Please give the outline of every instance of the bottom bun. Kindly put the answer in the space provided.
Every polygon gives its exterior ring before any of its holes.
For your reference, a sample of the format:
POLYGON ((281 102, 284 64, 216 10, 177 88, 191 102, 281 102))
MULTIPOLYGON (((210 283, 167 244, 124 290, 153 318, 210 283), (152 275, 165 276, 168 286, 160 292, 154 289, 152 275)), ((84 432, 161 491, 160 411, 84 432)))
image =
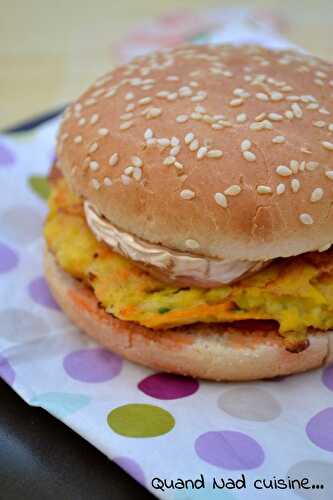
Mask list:
POLYGON ((93 292, 61 269, 50 252, 46 252, 44 265, 46 278, 53 295, 60 306, 76 326, 114 352, 129 360, 157 370, 206 379, 230 381, 242 381, 276 377, 309 370, 324 365, 332 360, 333 332, 313 333, 309 335, 310 345, 306 350, 299 353, 291 353, 286 351, 281 338, 272 324, 263 322, 250 326, 246 323, 235 326, 220 324, 200 324, 186 326, 170 330, 154 331, 131 322, 117 319, 100 308, 93 292))

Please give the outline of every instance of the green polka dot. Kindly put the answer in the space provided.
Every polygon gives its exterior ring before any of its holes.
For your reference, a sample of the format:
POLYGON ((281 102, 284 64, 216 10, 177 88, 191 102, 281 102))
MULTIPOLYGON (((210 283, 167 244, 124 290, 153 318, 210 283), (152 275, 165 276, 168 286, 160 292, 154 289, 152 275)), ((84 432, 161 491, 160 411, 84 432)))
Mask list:
POLYGON ((31 188, 37 195, 43 199, 47 199, 49 197, 50 191, 50 186, 46 177, 37 175, 33 175, 29 177, 29 184, 31 188))
POLYGON ((167 433, 172 430, 175 424, 175 421, 172 415, 167 411, 160 407, 147 404, 129 404, 115 408, 109 413, 107 419, 108 424, 112 430, 118 434, 129 437, 156 437, 167 433))

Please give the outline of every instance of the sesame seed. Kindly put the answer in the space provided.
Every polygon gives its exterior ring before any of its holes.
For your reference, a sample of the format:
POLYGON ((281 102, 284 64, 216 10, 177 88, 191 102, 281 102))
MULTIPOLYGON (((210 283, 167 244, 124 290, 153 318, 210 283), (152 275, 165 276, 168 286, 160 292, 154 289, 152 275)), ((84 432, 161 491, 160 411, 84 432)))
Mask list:
POLYGON ((91 184, 94 189, 97 190, 100 188, 100 184, 98 180, 94 178, 91 180, 91 184))
POLYGON ((298 192, 300 188, 300 181, 297 179, 292 179, 291 184, 291 188, 294 193, 298 192))
POLYGON ((332 123, 328 125, 328 130, 331 132, 333 132, 333 123, 332 123))
POLYGON ((173 147, 176 146, 178 146, 180 144, 180 140, 176 137, 174 136, 172 137, 170 142, 173 147))
POLYGON ((155 138, 151 138, 146 140, 146 144, 150 146, 151 145, 152 145, 156 144, 157 140, 155 138))
POLYGON ((315 161, 309 161, 305 163, 307 164, 306 165, 305 167, 307 171, 313 171, 317 168, 319 167, 319 163, 315 161))
POLYGON ((197 139, 194 139, 189 145, 189 149, 192 151, 196 151, 199 147, 199 143, 197 139))
POLYGON ((83 117, 79 119, 78 124, 79 126, 83 126, 86 122, 86 119, 83 117))
POLYGON ((128 120, 132 119, 134 115, 132 114, 134 113, 131 112, 127 113, 120 115, 120 119, 123 120, 128 120))
POLYGON ((298 101, 302 99, 298 96, 294 95, 290 95, 285 98, 289 101, 298 101))
POLYGON ((97 171, 99 168, 99 163, 96 161, 90 161, 89 164, 90 169, 93 171, 97 171))
POLYGON ((223 156, 223 152, 221 150, 217 149, 213 150, 208 151, 207 156, 210 158, 219 158, 223 156))
POLYGON ((130 128, 133 124, 134 123, 133 120, 131 121, 126 121, 121 124, 119 128, 121 130, 126 130, 130 128))
POLYGON ((318 120, 320 121, 317 121, 313 122, 313 125, 319 128, 322 128, 326 126, 326 122, 324 121, 318 120))
POLYGON ((109 134, 109 129, 105 128, 100 128, 98 131, 98 132, 101 136, 105 136, 109 134))
POLYGON ((118 162, 119 161, 119 157, 118 153, 113 153, 110 157, 108 162, 110 166, 115 166, 118 162))
POLYGON ((203 158, 206 154, 208 150, 208 148, 203 146, 202 148, 201 146, 197 152, 197 157, 199 160, 203 158))
POLYGON ((312 102, 310 103, 305 107, 310 110, 315 110, 319 108, 319 104, 315 102, 312 102))
POLYGON ((157 139, 157 142, 160 146, 165 147, 170 145, 170 140, 167 138, 161 138, 157 139))
POLYGON ((256 98, 262 101, 268 101, 269 99, 268 95, 264 93, 259 92, 255 94, 256 98))
POLYGON ((333 151, 333 143, 326 141, 324 141, 321 143, 324 148, 330 151, 333 151))
POLYGON ((272 141, 273 143, 278 144, 284 143, 286 141, 286 137, 281 135, 279 135, 274 137, 273 136, 272 141))
POLYGON ((137 167, 135 167, 133 173, 133 178, 137 181, 139 181, 142 177, 142 172, 141 168, 137 167))
POLYGON ((280 195, 284 193, 286 188, 285 189, 285 185, 282 183, 281 183, 277 185, 276 190, 277 195, 280 195))
POLYGON ((252 142, 248 139, 246 139, 242 141, 241 146, 241 151, 244 151, 242 152, 249 150, 251 148, 252 142))
POLYGON ((258 194, 268 194, 272 193, 272 189, 268 186, 264 185, 259 185, 258 187, 257 185, 257 190, 258 194))
POLYGON ((183 115, 179 115, 176 117, 176 121, 179 123, 184 123, 188 120, 189 116, 184 114, 183 115))
POLYGON ((249 162, 254 162, 256 160, 256 156, 255 153, 252 152, 247 150, 248 151, 244 151, 243 154, 244 159, 248 161, 249 162))
POLYGON ((103 93, 104 95, 105 89, 97 89, 99 90, 94 90, 96 91, 91 94, 94 97, 98 97, 102 95, 103 93))
POLYGON ((183 164, 177 161, 175 161, 174 165, 178 170, 182 170, 183 168, 183 164))
POLYGON ((187 144, 188 144, 192 142, 194 138, 194 134, 190 132, 186 134, 184 140, 186 145, 187 144))
POLYGON ((275 91, 273 91, 270 96, 273 101, 280 101, 280 100, 284 99, 284 95, 282 93, 275 91))
POLYGON ((171 81, 179 81, 179 77, 175 75, 170 75, 166 77, 166 80, 171 81))
POLYGON ((185 242, 186 246, 191 249, 196 249, 200 247, 200 245, 196 240, 192 239, 187 239, 185 242))
POLYGON ((170 155, 175 156, 177 156, 178 152, 179 154, 180 149, 180 145, 179 145, 172 147, 172 149, 170 151, 170 155))
POLYGON ((228 204, 227 198, 226 197, 223 193, 219 192, 217 192, 216 194, 215 192, 214 198, 216 203, 224 208, 227 208, 228 204))
POLYGON ((310 214, 306 213, 301 213, 299 216, 299 220, 305 225, 310 225, 314 223, 313 219, 310 214))
POLYGON ((81 135, 77 135, 76 137, 75 135, 74 142, 74 143, 78 144, 82 143, 83 139, 81 135))
POLYGON ((175 164, 173 163, 177 160, 176 159, 175 157, 170 155, 171 156, 168 156, 164 159, 163 164, 166 165, 170 165, 175 164))
POLYGON ((182 97, 184 97, 192 95, 192 90, 191 88, 187 86, 182 86, 184 87, 179 88, 179 95, 182 97))
POLYGON ((273 128, 273 126, 271 122, 267 120, 264 120, 260 122, 255 122, 251 123, 250 128, 252 130, 261 130, 268 129, 268 130, 273 128))
POLYGON ((283 120, 283 115, 276 113, 272 113, 274 112, 270 113, 269 112, 268 117, 269 119, 275 121, 279 121, 283 120))
POLYGON ((169 93, 167 97, 167 98, 169 101, 173 101, 177 99, 178 95, 178 93, 176 92, 172 93, 169 93))
POLYGON ((143 161, 137 156, 133 156, 131 159, 131 161, 135 167, 141 167, 143 165, 143 161))
POLYGON ((194 198, 195 197, 195 193, 191 190, 187 189, 185 189, 180 192, 180 194, 181 198, 185 200, 190 200, 194 198))
POLYGON ((144 136, 145 140, 152 139, 153 137, 153 133, 152 129, 149 128, 145 130, 144 136))
POLYGON ((217 123, 213 123, 212 125, 211 123, 211 127, 216 130, 219 130, 224 128, 222 124, 217 123))
POLYGON ((138 102, 139 105, 142 105, 150 103, 152 100, 152 98, 150 97, 144 97, 138 100, 138 102))
POLYGON ((236 119, 237 123, 243 123, 247 120, 247 116, 246 113, 241 113, 237 115, 236 119))
MULTIPOLYGON (((136 86, 140 85, 142 82, 140 78, 132 78, 130 81, 131 85, 136 86)), ((127 98, 130 99, 134 98, 134 94, 131 92, 130 92, 126 95, 132 95, 127 98)))
POLYGON ((292 173, 291 169, 286 166, 282 165, 281 165, 276 168, 276 173, 281 176, 290 176, 292 173))
POLYGON ((150 119, 151 118, 155 118, 161 115, 162 113, 162 109, 157 107, 151 107, 146 114, 146 118, 150 119))
POLYGON ((305 171, 305 167, 306 163, 304 160, 300 162, 299 169, 302 173, 303 172, 305 171))
POLYGON ((331 171, 326 171, 325 174, 330 180, 333 180, 333 170, 329 170, 331 171))
POLYGON ((290 168, 295 175, 298 171, 299 167, 299 163, 298 161, 293 159, 293 160, 290 161, 290 168))
POLYGON ((76 112, 80 112, 82 109, 82 104, 80 103, 76 103, 74 107, 74 108, 76 112))
POLYGON ((291 104, 291 108, 295 117, 297 118, 301 118, 303 115, 303 113, 301 108, 297 102, 291 104))
POLYGON ((163 98, 168 97, 168 96, 170 92, 165 90, 161 90, 163 91, 159 91, 156 95, 158 97, 163 98))
POLYGON ((123 185, 127 185, 130 184, 131 180, 132 179, 128 176, 124 174, 121 175, 121 180, 123 184, 123 185))
POLYGON ((241 187, 238 185, 232 185, 224 191, 225 196, 226 195, 233 196, 238 195, 241 191, 241 187))
POLYGON ((104 185, 107 187, 111 186, 112 185, 112 181, 109 177, 105 177, 103 180, 104 185))
POLYGON ((324 192, 322 188, 315 188, 312 192, 310 200, 312 202, 317 202, 321 200, 324 194, 324 192))
POLYGON ((135 104, 136 103, 132 102, 128 104, 125 109, 127 111, 125 112, 130 112, 134 110, 135 108, 135 104))
POLYGON ((116 94, 117 90, 117 89, 113 87, 111 88, 106 92, 104 97, 106 97, 106 98, 114 96, 116 94))
POLYGON ((134 99, 134 95, 133 92, 128 92, 127 94, 126 92, 125 99, 126 101, 134 99))
POLYGON ((95 98, 89 98, 85 100, 84 103, 85 106, 89 106, 93 105, 97 102, 95 98))
POLYGON ((88 150, 89 153, 94 153, 98 148, 98 143, 94 142, 95 143, 92 143, 88 150))
POLYGON ((263 112, 261 113, 255 117, 255 121, 262 121, 266 116, 266 112, 263 112))
POLYGON ((235 98, 237 99, 232 99, 229 103, 229 105, 233 107, 237 107, 241 105, 244 102, 242 98, 235 98))
POLYGON ((284 113, 286 117, 286 118, 290 119, 290 120, 294 118, 294 115, 292 111, 288 109, 288 111, 287 109, 284 113))
POLYGON ((131 175, 133 172, 134 171, 134 167, 130 165, 131 166, 129 166, 124 169, 124 173, 127 175, 131 175))
POLYGON ((94 124, 98 121, 99 117, 100 116, 96 113, 95 113, 91 116, 90 120, 90 124, 94 124))

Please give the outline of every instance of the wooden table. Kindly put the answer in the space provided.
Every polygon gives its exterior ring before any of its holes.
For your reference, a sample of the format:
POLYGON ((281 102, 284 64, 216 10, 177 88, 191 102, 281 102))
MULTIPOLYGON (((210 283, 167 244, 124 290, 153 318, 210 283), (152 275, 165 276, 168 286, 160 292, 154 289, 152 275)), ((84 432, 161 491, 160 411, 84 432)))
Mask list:
MULTIPOLYGON (((110 68, 116 62, 112 46, 121 37, 136 23, 145 18, 157 15, 168 9, 188 7, 236 5, 232 0, 220 2, 209 0, 107 0, 27 0, 1 0, 0 5, 0 128, 10 126, 16 122, 61 105, 75 97, 99 74, 110 68)), ((240 5, 251 5, 280 8, 284 10, 290 19, 290 39, 318 54, 333 59, 333 8, 331 0, 306 0, 282 2, 278 0, 244 0, 240 5)))

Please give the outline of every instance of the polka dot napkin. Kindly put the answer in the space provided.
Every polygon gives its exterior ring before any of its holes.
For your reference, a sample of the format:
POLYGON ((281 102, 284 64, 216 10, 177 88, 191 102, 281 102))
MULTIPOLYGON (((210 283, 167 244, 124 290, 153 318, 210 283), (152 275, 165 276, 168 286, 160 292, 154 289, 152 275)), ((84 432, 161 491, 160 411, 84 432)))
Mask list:
POLYGON ((0 138, 0 376, 30 405, 41 406, 84 437, 160 498, 177 499, 246 499, 258 498, 259 493, 253 486, 255 479, 289 478, 308 478, 311 484, 323 484, 325 489, 281 490, 260 491, 262 498, 331 498, 333 490, 333 366, 307 374, 265 382, 229 384, 204 382, 151 371, 127 362, 99 346, 71 325, 52 298, 42 274, 42 225, 45 214, 48 188, 45 176, 54 154, 54 139, 57 121, 53 121, 32 133, 0 138), (158 478, 170 485, 170 479, 195 479, 204 476, 205 487, 194 491, 174 488, 153 489, 152 478, 158 478), (243 473, 246 481, 246 489, 211 489, 213 477, 239 479, 243 473))

